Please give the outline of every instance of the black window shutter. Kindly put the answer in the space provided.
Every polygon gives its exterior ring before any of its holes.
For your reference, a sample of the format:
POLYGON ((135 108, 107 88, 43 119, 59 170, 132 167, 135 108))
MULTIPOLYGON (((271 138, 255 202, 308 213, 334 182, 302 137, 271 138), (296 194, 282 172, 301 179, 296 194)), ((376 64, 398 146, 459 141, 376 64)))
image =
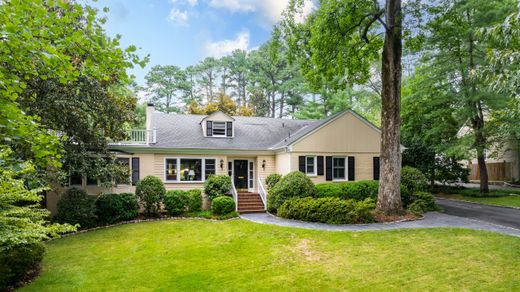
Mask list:
POLYGON ((302 173, 306 173, 305 168, 305 156, 299 156, 299 171, 304 172, 302 173))
POLYGON ((232 122, 228 122, 226 123, 227 131, 227 137, 232 137, 233 135, 233 131, 232 122))
POLYGON ((324 157, 322 156, 318 156, 317 159, 317 175, 323 175, 324 173, 324 157))
POLYGON ((380 157, 373 157, 373 179, 375 180, 379 180, 380 176, 380 157))
POLYGON ((212 136, 212 121, 207 121, 206 134, 208 136, 212 136))
POLYGON ((355 179, 355 157, 351 156, 349 156, 348 159, 348 180, 350 181, 354 181, 355 179))
POLYGON ((332 175, 332 156, 326 156, 326 180, 328 181, 332 181, 333 176, 332 175))
POLYGON ((133 157, 132 160, 132 185, 136 185, 140 178, 140 161, 138 157, 133 157))

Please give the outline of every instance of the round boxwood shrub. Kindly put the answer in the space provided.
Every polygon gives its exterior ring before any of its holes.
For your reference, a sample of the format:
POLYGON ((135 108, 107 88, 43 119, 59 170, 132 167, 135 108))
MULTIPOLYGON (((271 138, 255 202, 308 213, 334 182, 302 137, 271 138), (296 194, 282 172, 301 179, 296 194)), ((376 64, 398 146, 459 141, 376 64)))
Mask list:
POLYGON ((340 198, 344 197, 344 192, 342 184, 338 183, 323 183, 315 185, 315 189, 316 189, 314 197, 318 198, 327 197, 335 197, 340 198))
POLYGON ((160 211, 160 204, 163 199, 166 192, 165 188, 161 180, 154 176, 148 176, 138 182, 136 186, 136 194, 143 205, 147 216, 158 216, 160 211))
POLYGON ((231 178, 226 175, 210 175, 204 183, 204 191, 208 196, 211 201, 216 197, 225 195, 229 193, 231 188, 231 178))
POLYGON ((346 182, 342 184, 343 190, 343 194, 342 198, 347 199, 353 199, 361 201, 367 198, 370 198, 374 200, 377 200, 379 186, 379 182, 374 180, 363 180, 365 181, 346 182))
POLYGON ((24 245, 20 245, 10 249, 0 251, 0 291, 10 291, 10 287, 18 286, 26 275, 37 268, 43 258, 45 248, 43 244, 39 243, 24 245))
POLYGON ((88 195, 85 191, 77 188, 69 188, 61 196, 57 204, 57 214, 55 220, 61 223, 79 224, 81 228, 88 228, 96 225, 96 217, 95 212, 96 208, 95 203, 96 198, 88 195))
POLYGON ((235 205, 234 199, 232 197, 224 196, 219 196, 214 199, 211 206, 213 213, 217 215, 225 215, 235 211, 236 206, 235 205))
POLYGON ((97 198, 96 203, 96 214, 100 223, 107 224, 113 224, 118 222, 131 220, 135 219, 138 215, 139 210, 139 206, 137 198, 134 194, 130 193, 121 193, 119 194, 103 194, 97 198))
POLYGON ((189 213, 190 212, 196 212, 201 210, 202 208, 202 190, 198 189, 194 189, 187 191, 187 196, 188 200, 187 205, 189 213))
POLYGON ((170 215, 177 215, 181 214, 187 210, 188 196, 186 191, 180 190, 169 190, 171 191, 167 191, 164 200, 164 205, 166 209, 170 215))
POLYGON ((280 174, 273 173, 273 174, 268 175, 265 180, 267 188, 270 189, 279 182, 282 177, 280 174))
POLYGON ((277 209, 281 206, 286 199, 294 197, 309 197, 314 195, 315 191, 315 187, 313 183, 307 175, 299 171, 295 171, 290 173, 285 176, 276 184, 268 192, 268 212, 276 213, 277 209))
POLYGON ((411 213, 418 214, 422 214, 429 211, 436 211, 440 209, 436 204, 435 202, 435 198, 431 193, 425 192, 416 192, 418 193, 414 193, 411 197, 413 201, 409 204, 408 209, 411 213))
MULTIPOLYGON (((414 194, 417 192, 422 192, 427 191, 428 187, 428 181, 425 175, 419 170, 415 168, 408 166, 404 166, 401 171, 401 186, 407 189, 404 191, 410 194, 414 194)), ((410 203, 408 198, 403 198, 403 203, 405 206, 410 203)))
POLYGON ((305 197, 307 198, 291 198, 287 200, 279 207, 277 215, 284 218, 315 222, 320 222, 332 224, 370 223, 374 221, 373 213, 375 209, 375 204, 373 200, 369 198, 362 201, 348 200, 333 197, 317 198, 305 197))

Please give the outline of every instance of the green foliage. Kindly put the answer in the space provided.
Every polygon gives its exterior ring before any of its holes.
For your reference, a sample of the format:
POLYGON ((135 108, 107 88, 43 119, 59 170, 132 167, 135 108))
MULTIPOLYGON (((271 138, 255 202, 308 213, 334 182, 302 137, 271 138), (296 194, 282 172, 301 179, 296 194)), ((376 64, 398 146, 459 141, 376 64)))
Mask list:
POLYGON ((175 104, 179 102, 185 89, 188 85, 187 81, 187 77, 184 71, 177 66, 171 65, 155 65, 146 76, 146 89, 151 98, 150 100, 156 105, 158 109, 164 112, 179 112, 179 109, 175 107, 175 104))
POLYGON ((212 200, 219 196, 222 196, 230 193, 231 187, 231 178, 226 175, 210 175, 204 183, 204 191, 208 196, 210 200, 212 200))
POLYGON ((284 218, 315 222, 320 222, 334 224, 370 223, 374 221, 373 212, 375 209, 375 202, 371 199, 366 199, 361 201, 351 200, 343 200, 339 198, 314 198, 306 197, 304 198, 291 198, 287 200, 279 207, 277 215, 284 218))
POLYGON ((146 216, 159 216, 160 208, 160 204, 164 197, 166 192, 166 190, 161 180, 154 176, 148 176, 136 183, 136 194, 140 201, 144 205, 145 211, 146 216))
POLYGON ((202 190, 198 189, 187 190, 187 199, 188 199, 187 203, 188 211, 191 212, 197 212, 201 210, 202 206, 202 190))
POLYGON ((320 183, 322 184, 317 184, 315 187, 316 191, 314 197, 318 198, 327 197, 332 197, 343 198, 345 194, 342 183, 320 183))
POLYGON ((267 189, 271 189, 273 187, 281 180, 282 176, 282 175, 275 173, 271 173, 273 174, 268 175, 265 180, 267 187, 267 189))
POLYGON ((139 206, 137 198, 134 194, 130 193, 120 193, 118 194, 103 194, 97 198, 96 203, 96 209, 95 213, 98 219, 98 222, 104 224, 112 224, 123 221, 127 221, 132 220, 138 217, 139 211, 139 206))
POLYGON ((235 211, 236 206, 233 198, 231 197, 225 196, 222 196, 215 198, 212 202, 211 208, 214 214, 219 215, 225 215, 235 211))
POLYGON ((187 212, 194 213, 201 211, 202 201, 202 191, 198 189, 193 189, 188 191, 180 190, 171 190, 166 193, 164 200, 164 204, 166 209, 170 215, 179 215, 187 212))
POLYGON ((269 189, 268 193, 267 202, 267 208, 269 212, 276 213, 276 211, 283 203, 286 199, 294 197, 304 197, 313 196, 315 192, 315 188, 313 183, 307 175, 299 171, 291 172, 282 178, 273 188, 269 189))
POLYGON ((364 181, 346 182, 342 184, 344 195, 343 199, 354 199, 360 201, 369 198, 376 200, 378 195, 379 183, 378 181, 370 180, 366 180, 364 181))
POLYGON ((45 250, 44 244, 39 243, 31 243, 33 244, 20 245, 8 250, 0 250, 0 290, 9 292, 11 287, 19 285, 27 274, 37 269, 41 261, 42 261, 45 250))
POLYGON ((58 211, 55 218, 57 222, 64 223, 73 224, 73 225, 77 224, 82 228, 87 228, 95 226, 97 218, 95 213, 96 209, 96 198, 87 194, 84 190, 76 188, 69 188, 61 195, 57 205, 58 211))
POLYGON ((429 211, 438 211, 440 208, 436 205, 435 201, 435 197, 430 193, 426 192, 417 192, 412 195, 412 201, 408 207, 408 209, 411 213, 418 214, 422 214, 429 211))
POLYGON ((186 211, 187 210, 186 206, 188 201, 188 197, 186 192, 182 190, 169 190, 171 191, 167 191, 164 200, 164 204, 166 209, 170 215, 179 215, 186 211))
POLYGON ((21 246, 34 244, 46 239, 57 237, 62 233, 74 231, 75 227, 68 225, 52 224, 48 223, 49 211, 41 208, 39 203, 43 197, 39 194, 45 189, 41 188, 28 188, 24 178, 30 177, 34 172, 34 165, 27 163, 20 163, 10 160, 11 154, 11 150, 0 147, 0 252, 21 246))
POLYGON ((412 167, 406 166, 401 169, 401 184, 411 193, 422 192, 428 190, 428 182, 424 174, 419 170, 412 167))

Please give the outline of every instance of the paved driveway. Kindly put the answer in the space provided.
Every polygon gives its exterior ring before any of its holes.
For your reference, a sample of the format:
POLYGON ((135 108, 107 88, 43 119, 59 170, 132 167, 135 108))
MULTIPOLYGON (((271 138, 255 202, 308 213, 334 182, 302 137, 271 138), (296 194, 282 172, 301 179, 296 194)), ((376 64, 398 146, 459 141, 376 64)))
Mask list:
POLYGON ((474 219, 504 226, 515 228, 520 230, 520 209, 516 209, 503 207, 493 206, 467 202, 443 199, 438 198, 437 203, 444 209, 444 213, 451 215, 474 219))

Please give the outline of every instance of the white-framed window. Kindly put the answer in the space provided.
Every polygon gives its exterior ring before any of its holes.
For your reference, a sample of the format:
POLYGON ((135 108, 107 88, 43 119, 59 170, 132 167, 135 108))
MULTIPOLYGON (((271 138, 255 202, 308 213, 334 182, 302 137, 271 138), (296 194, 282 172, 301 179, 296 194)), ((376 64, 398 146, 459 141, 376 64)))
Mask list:
POLYGON ((332 160, 332 167, 333 177, 332 175, 333 180, 345 180, 347 176, 347 170, 346 165, 347 165, 346 161, 346 157, 333 157, 332 160))
POLYGON ((175 157, 171 158, 165 158, 165 171, 164 182, 202 182, 212 174, 216 174, 216 159, 214 158, 179 157, 175 157))
POLYGON ((305 171, 307 175, 311 175, 312 176, 317 174, 317 169, 316 156, 306 156, 305 159, 305 171))
POLYGON ((126 181, 117 179, 115 180, 116 185, 126 185, 130 184, 131 180, 131 172, 130 157, 117 157, 116 159, 119 164, 123 165, 128 168, 129 177, 128 178, 126 181))
POLYGON ((212 131, 213 136, 220 136, 225 137, 226 135, 226 122, 213 122, 213 133, 212 131))

